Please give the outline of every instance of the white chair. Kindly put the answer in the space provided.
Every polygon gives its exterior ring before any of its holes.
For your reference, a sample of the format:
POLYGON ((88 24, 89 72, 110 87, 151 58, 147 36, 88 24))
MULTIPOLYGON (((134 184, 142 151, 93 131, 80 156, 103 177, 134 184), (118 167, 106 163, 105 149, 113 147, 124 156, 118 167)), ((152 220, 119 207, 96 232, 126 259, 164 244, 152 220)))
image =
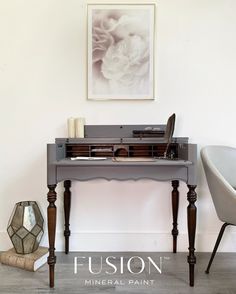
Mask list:
POLYGON ((221 228, 208 265, 206 271, 207 275, 217 250, 225 229, 229 225, 236 225, 236 159, 236 148, 229 147, 223 146, 205 146, 201 151, 201 156, 206 177, 209 188, 213 201, 217 214, 220 220, 224 223, 221 228))

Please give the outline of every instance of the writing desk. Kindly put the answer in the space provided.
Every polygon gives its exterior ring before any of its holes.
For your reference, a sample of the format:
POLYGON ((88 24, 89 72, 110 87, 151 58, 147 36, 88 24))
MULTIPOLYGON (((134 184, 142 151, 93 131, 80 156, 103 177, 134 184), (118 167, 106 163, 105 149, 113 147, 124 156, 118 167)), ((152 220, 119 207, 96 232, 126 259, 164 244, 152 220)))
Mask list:
MULTIPOLYGON (((55 190, 58 183, 64 181, 65 192, 64 197, 65 228, 64 232, 65 240, 65 253, 69 253, 69 235, 70 237, 69 223, 71 200, 71 181, 86 181, 94 179, 119 180, 130 180, 149 179, 159 181, 172 181, 172 196, 173 226, 172 232, 173 238, 173 252, 177 253, 177 238, 178 234, 177 223, 179 200, 179 191, 178 193, 179 180, 184 181, 188 187, 187 199, 189 203, 187 210, 187 216, 189 243, 189 254, 187 260, 189 264, 189 282, 190 286, 194 286, 194 266, 196 262, 194 243, 195 243, 196 217, 196 208, 195 203, 197 196, 195 191, 196 187, 196 182, 197 148, 196 144, 187 144, 187 138, 173 138, 170 147, 174 154, 173 159, 169 160, 160 158, 153 156, 163 154, 163 147, 168 144, 161 138, 131 138, 130 132, 135 126, 122 126, 122 132, 120 137, 120 126, 85 126, 85 139, 56 139, 55 144, 47 144, 47 185, 49 189, 47 197, 49 203, 48 210, 48 222, 49 256, 48 258, 50 287, 54 287, 54 270, 56 261, 55 250, 56 214, 56 201, 57 195, 55 190), (154 161, 134 161, 115 162, 109 157, 104 160, 77 160, 73 161, 68 157, 93 155, 97 156, 114 155, 117 150, 123 155, 135 157, 142 156, 152 157, 154 161), (114 138, 114 130, 118 130, 115 133, 118 136, 114 138), (107 136, 112 132, 112 137, 107 136)), ((146 127, 139 125, 139 128, 146 127)))

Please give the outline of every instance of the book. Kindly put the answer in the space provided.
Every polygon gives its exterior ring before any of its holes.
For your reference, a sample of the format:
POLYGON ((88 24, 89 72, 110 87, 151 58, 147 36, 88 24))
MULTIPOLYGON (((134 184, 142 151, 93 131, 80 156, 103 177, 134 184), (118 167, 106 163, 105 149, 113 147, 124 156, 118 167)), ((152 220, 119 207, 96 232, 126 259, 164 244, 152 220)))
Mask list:
POLYGON ((44 247, 39 247, 37 250, 32 253, 28 254, 17 254, 14 248, 9 249, 9 250, 2 253, 1 252, 0 259, 1 263, 7 265, 12 266, 26 270, 31 271, 35 271, 42 266, 47 262, 48 252, 48 248, 44 247))
POLYGON ((164 137, 165 133, 165 131, 163 130, 158 129, 158 131, 157 128, 154 130, 133 130, 133 137, 137 138, 144 137, 144 138, 147 137, 157 137, 159 138, 164 137))

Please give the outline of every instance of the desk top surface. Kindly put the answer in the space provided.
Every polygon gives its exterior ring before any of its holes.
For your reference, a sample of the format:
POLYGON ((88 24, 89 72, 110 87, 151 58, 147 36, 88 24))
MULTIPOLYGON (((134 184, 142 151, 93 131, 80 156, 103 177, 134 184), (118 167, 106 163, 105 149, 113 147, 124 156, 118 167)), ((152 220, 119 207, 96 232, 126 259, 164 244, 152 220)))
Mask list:
POLYGON ((98 178, 123 180, 130 179, 139 180, 137 179, 147 178, 160 181, 171 180, 181 180, 192 185, 196 185, 197 181, 197 145, 188 143, 188 137, 173 137, 171 141, 167 142, 165 137, 133 137, 133 131, 150 129, 155 130, 165 131, 166 125, 100 125, 96 126, 88 124, 85 128, 85 138, 56 138, 55 143, 47 145, 47 181, 48 185, 53 185, 61 181, 70 179, 84 181, 98 178), (160 158, 164 153, 167 143, 172 143, 171 149, 176 152, 176 158, 172 159, 166 159, 160 158), (71 158, 80 157, 96 157, 96 159, 83 159, 71 160, 71 158), (121 161, 114 161, 114 158, 118 158, 121 156, 132 158, 121 161), (148 157, 148 160, 138 161, 139 156, 144 157, 148 157), (120 149, 124 150, 121 153, 116 151, 120 149), (106 158, 102 160, 97 158, 102 157, 106 158), (133 158, 136 158, 136 162, 133 158))
POLYGON ((65 159, 54 161, 53 165, 58 166, 72 166, 70 167, 77 166, 128 166, 177 166, 189 166, 193 164, 191 161, 179 159, 172 160, 162 159, 155 159, 154 157, 153 161, 131 161, 115 162, 110 158, 109 158, 102 160, 72 160, 68 158, 65 159))

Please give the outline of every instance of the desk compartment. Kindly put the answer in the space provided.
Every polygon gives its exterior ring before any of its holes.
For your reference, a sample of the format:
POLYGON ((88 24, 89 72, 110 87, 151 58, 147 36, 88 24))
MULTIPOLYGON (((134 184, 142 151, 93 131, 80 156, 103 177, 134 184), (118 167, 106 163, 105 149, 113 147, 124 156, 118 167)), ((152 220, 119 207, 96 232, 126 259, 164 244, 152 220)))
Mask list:
POLYGON ((66 147, 66 157, 75 157, 79 156, 92 157, 112 157, 113 155, 113 145, 105 145, 101 144, 101 145, 79 144, 67 144, 66 147))
POLYGON ((90 147, 89 145, 73 144, 67 144, 66 147, 66 157, 73 157, 82 156, 89 157, 90 155, 90 147))
MULTIPOLYGON (((168 144, 165 143, 161 144, 153 145, 153 157, 163 157, 166 150, 167 145, 168 144)), ((178 145, 174 143, 173 143, 169 145, 168 150, 168 154, 172 153, 174 158, 178 158, 178 145)))
POLYGON ((92 157, 112 157, 113 155, 113 145, 93 145, 91 146, 90 147, 90 153, 92 157))
POLYGON ((153 157, 152 147, 154 147, 151 145, 133 145, 129 146, 129 156, 132 157, 153 157))
MULTIPOLYGON (((134 157, 162 157, 166 149, 167 143, 160 143, 158 144, 95 144, 66 144, 66 157, 75 157, 79 156, 92 157, 129 157, 127 156, 134 157)), ((173 143, 169 145, 168 152, 169 154, 172 153, 174 158, 178 158, 178 144, 173 143)))

